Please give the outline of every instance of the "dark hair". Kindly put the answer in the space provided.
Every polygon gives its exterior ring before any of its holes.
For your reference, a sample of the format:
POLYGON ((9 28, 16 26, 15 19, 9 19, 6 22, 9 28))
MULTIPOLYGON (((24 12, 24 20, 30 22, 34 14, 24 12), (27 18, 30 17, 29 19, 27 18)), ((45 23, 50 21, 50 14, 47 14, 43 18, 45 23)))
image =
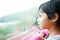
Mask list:
POLYGON ((60 26, 60 4, 60 0, 51 0, 49 1, 48 1, 44 3, 39 6, 39 12, 40 10, 40 9, 44 11, 48 16, 49 19, 51 19, 55 12, 56 13, 59 15, 59 17, 57 21, 57 25, 60 26))

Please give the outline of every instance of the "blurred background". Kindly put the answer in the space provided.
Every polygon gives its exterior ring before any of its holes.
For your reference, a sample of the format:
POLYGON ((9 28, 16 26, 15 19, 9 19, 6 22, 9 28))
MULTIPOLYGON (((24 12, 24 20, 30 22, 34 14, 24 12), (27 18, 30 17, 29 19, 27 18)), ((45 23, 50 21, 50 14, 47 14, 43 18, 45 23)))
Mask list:
POLYGON ((4 38, 8 35, 15 34, 13 33, 19 32, 20 32, 20 33, 25 31, 28 30, 29 30, 29 26, 32 26, 30 25, 35 26, 37 27, 38 26, 37 22, 38 14, 38 8, 40 5, 41 4, 49 0, 0 0, 0 40, 4 40, 4 38))

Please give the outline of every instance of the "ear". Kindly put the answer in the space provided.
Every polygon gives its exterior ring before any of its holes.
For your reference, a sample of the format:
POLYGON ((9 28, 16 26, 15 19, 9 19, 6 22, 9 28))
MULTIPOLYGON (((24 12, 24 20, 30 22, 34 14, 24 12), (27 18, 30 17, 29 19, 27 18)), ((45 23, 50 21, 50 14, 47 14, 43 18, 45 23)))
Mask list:
POLYGON ((51 22, 56 22, 58 19, 59 16, 56 12, 51 19, 51 22))

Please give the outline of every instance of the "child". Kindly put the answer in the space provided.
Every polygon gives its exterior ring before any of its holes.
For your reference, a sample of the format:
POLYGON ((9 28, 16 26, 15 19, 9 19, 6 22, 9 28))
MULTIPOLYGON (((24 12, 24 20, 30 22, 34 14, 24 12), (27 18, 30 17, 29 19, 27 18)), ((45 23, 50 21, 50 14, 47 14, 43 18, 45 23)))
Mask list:
POLYGON ((48 29, 49 31, 49 37, 45 40, 60 40, 60 0, 51 0, 49 1, 48 1, 40 5, 39 9, 39 13, 38 20, 37 20, 39 25, 41 29, 48 29))

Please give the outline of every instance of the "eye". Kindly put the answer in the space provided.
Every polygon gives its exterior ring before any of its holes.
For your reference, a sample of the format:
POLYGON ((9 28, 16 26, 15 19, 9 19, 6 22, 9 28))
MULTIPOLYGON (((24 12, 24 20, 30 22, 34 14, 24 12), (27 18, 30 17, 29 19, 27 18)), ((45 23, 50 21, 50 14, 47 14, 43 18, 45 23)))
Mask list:
POLYGON ((39 15, 40 18, 42 15, 39 15))
POLYGON ((39 13, 38 16, 39 17, 43 16, 39 13))

